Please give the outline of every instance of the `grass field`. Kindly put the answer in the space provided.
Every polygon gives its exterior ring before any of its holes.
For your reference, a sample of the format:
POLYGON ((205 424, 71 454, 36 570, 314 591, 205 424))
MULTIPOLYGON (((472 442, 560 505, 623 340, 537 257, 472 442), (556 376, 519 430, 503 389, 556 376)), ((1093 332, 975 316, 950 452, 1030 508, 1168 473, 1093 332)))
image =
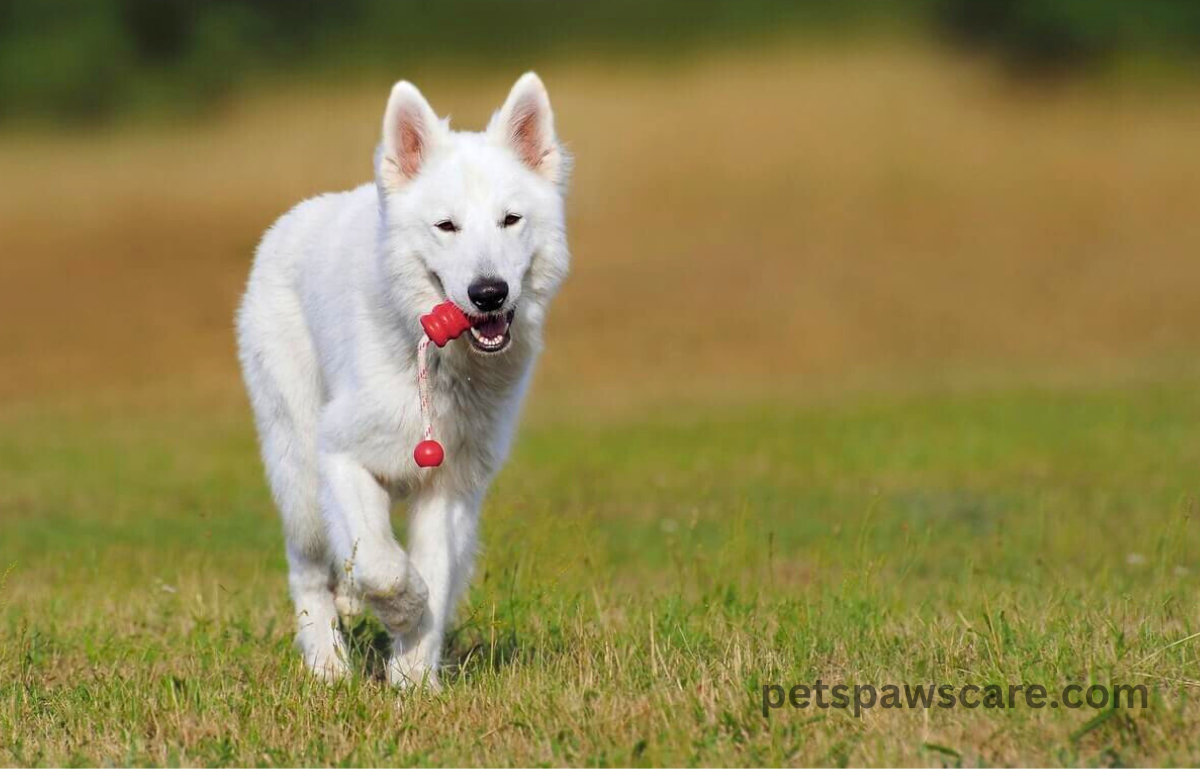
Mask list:
MULTIPOLYGON (((976 396, 880 398, 809 408, 758 408, 713 419, 689 413, 591 426, 545 425, 527 430, 487 507, 483 564, 451 643, 445 693, 402 698, 368 675, 335 690, 311 682, 293 654, 281 539, 256 465, 254 441, 243 414, 209 405, 205 413, 113 414, 101 419, 9 418, 0 445, 6 531, 0 551, 7 572, 0 670, 0 737, 6 763, 233 764, 930 764, 1195 764, 1200 758, 1197 643, 1176 643, 1197 631, 1195 469, 1200 459, 1200 392, 1149 386, 1089 392, 1019 391, 976 396), (852 683, 1150 684, 1150 706, 1131 710, 970 710, 782 711, 761 715, 761 685, 816 681, 852 683)), ((370 673, 375 627, 358 627, 360 663, 370 673)))
MULTIPOLYGON (((1200 765, 1200 539, 1196 517, 1200 460, 1200 218, 1200 160, 1194 83, 1142 89, 1114 83, 1024 93, 975 63, 889 43, 842 49, 766 49, 652 71, 564 65, 542 71, 579 164, 570 218, 577 268, 553 313, 547 351, 514 454, 486 503, 481 566, 449 643, 445 692, 400 696, 375 679, 381 637, 371 620, 351 628, 362 676, 333 689, 309 681, 294 652, 281 535, 264 481, 232 353, 231 314, 260 230, 299 197, 364 180, 386 83, 257 95, 208 125, 131 127, 93 135, 0 135, 0 616, 0 764, 621 764, 1200 765), (763 717, 762 687, 816 682, 859 684, 1148 684, 1147 707, 1087 709, 776 710, 763 717)), ((416 76, 436 108, 477 126, 504 93, 505 79, 416 76)))

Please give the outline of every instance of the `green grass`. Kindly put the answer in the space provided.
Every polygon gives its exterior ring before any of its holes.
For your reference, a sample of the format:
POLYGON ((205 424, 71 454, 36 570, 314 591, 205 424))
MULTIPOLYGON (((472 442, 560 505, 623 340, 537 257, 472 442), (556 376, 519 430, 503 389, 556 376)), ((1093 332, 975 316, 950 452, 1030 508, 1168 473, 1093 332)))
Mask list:
MULTIPOLYGON (((1187 385, 860 398, 802 406, 751 405, 739 413, 663 413, 604 424, 532 423, 486 504, 482 563, 448 648, 444 693, 399 695, 368 675, 332 688, 313 683, 293 653, 280 531, 258 465, 253 434, 241 405, 96 409, 26 408, 0 420, 0 764, 933 764, 1200 764, 1200 638, 1177 643, 1199 631, 1196 503, 1200 462, 1200 388, 1187 385), (1126 710, 871 710, 859 718, 842 710, 761 710, 761 686, 818 680, 833 684, 943 683, 1150 684, 1149 707, 1126 710)), ((368 620, 352 630, 362 668, 372 669, 379 628, 368 620)))

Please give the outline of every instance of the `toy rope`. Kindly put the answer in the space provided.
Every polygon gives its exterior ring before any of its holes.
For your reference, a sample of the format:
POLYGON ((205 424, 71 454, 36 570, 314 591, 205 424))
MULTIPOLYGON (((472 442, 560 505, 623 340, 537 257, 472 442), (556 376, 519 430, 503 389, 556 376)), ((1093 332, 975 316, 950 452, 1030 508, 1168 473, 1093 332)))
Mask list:
POLYGON ((423 440, 431 440, 433 432, 431 417, 431 404, 429 390, 427 356, 427 349, 431 341, 428 336, 423 335, 418 345, 417 353, 419 401, 423 425, 423 440))

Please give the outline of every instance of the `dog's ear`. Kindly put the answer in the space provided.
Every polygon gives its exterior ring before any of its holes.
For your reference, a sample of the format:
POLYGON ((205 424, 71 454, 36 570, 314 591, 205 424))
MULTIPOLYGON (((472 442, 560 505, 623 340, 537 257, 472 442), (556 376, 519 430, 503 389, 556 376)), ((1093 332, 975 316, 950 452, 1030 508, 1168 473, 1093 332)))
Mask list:
POLYGON ((407 81, 400 81, 393 87, 385 112, 382 129, 382 139, 377 166, 378 180, 385 190, 396 190, 415 177, 438 144, 445 129, 424 97, 414 85, 407 81))
POLYGON ((514 84, 503 106, 493 117, 488 127, 488 134, 494 140, 508 147, 529 167, 548 180, 560 185, 565 185, 569 162, 566 153, 558 143, 554 127, 554 118, 545 86, 535 72, 527 72, 514 84))

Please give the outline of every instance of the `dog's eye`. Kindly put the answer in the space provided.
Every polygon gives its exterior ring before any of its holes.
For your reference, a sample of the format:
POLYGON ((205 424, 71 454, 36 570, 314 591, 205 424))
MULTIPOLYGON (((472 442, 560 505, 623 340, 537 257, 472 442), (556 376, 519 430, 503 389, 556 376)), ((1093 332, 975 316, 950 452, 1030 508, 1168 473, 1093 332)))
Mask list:
POLYGON ((514 225, 522 219, 520 215, 512 213, 508 213, 505 217, 502 223, 502 227, 509 227, 514 225))
POLYGON ((457 232, 459 229, 455 223, 449 219, 448 219, 437 222, 434 226, 440 230, 446 232, 457 232))

